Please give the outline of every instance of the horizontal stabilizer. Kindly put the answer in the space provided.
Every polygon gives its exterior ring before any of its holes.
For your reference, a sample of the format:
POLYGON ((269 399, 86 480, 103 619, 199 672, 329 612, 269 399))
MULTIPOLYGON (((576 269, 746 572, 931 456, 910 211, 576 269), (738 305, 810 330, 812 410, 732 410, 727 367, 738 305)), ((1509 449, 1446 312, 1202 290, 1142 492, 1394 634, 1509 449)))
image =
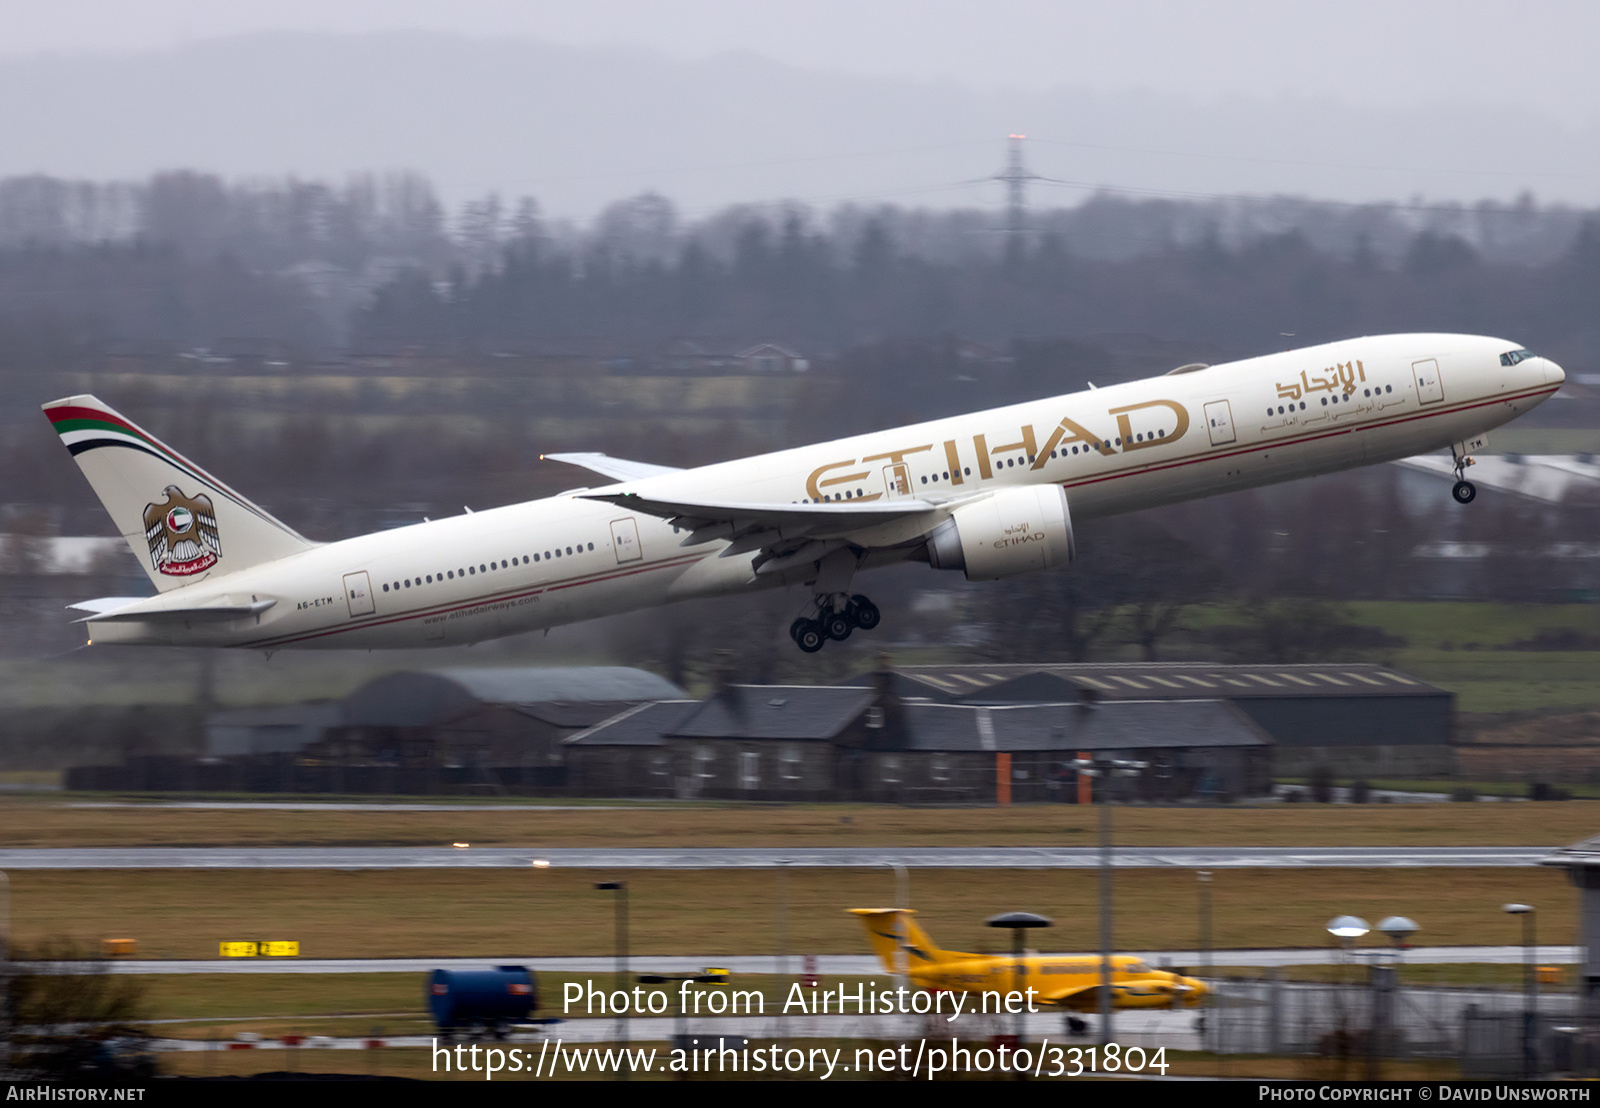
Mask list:
POLYGON ((678 472, 682 472, 679 468, 610 457, 603 453, 561 453, 541 455, 541 458, 565 463, 587 469, 618 481, 628 481, 678 472))
POLYGON ((70 609, 98 614, 105 613, 147 601, 150 597, 106 597, 87 600, 68 605, 70 609))
MULTIPOLYGON (((247 603, 221 603, 190 607, 147 607, 143 602, 147 597, 107 610, 100 610, 77 621, 81 623, 128 622, 164 624, 219 623, 259 615, 275 605, 275 599, 258 600, 247 603)), ((90 601, 70 606, 76 609, 94 610, 89 606, 104 603, 103 601, 90 601)))

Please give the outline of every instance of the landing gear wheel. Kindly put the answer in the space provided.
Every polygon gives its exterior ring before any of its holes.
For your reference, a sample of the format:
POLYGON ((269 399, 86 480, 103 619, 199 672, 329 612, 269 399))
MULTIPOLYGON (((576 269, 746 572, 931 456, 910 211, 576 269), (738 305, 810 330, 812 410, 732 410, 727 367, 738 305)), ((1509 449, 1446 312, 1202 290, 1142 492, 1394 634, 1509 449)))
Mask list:
POLYGON ((832 609, 820 614, 819 620, 824 633, 830 638, 836 641, 842 641, 848 638, 853 629, 852 621, 843 613, 832 609))
POLYGON ((821 624, 814 620, 806 619, 797 622, 804 624, 795 635, 795 641, 802 651, 808 653, 815 653, 821 650, 827 639, 821 624))
POLYGON ((1452 495, 1456 502, 1464 505, 1470 503, 1475 499, 1476 491, 1474 484, 1465 480, 1458 480, 1453 487, 1452 495))
POLYGON ((857 594, 851 598, 847 613, 854 626, 865 631, 873 630, 881 620, 881 614, 878 608, 867 598, 863 595, 857 594))
POLYGON ((798 643, 801 634, 806 624, 810 622, 806 617, 802 616, 797 618, 790 626, 789 631, 792 639, 798 643))

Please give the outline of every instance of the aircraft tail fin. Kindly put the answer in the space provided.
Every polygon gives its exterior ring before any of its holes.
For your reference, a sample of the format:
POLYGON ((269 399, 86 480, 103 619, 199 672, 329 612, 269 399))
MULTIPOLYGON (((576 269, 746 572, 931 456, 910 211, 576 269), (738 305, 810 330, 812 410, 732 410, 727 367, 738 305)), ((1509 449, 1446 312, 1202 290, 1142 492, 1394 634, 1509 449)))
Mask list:
POLYGON ((42 405, 45 413, 160 593, 205 579, 299 553, 316 545, 91 395, 78 395, 42 405))
POLYGON ((858 908, 848 910, 860 919, 867 932, 874 951, 880 958, 888 972, 894 973, 947 961, 958 960, 968 956, 940 950, 914 920, 915 910, 894 908, 858 908), (896 957, 902 948, 907 953, 904 958, 896 957))

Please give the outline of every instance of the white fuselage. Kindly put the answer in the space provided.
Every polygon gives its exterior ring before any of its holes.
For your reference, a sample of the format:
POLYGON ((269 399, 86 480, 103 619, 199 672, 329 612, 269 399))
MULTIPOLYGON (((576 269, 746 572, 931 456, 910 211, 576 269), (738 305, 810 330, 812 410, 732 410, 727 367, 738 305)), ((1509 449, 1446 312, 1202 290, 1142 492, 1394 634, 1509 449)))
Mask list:
MULTIPOLYGON (((1529 410, 1555 392, 1565 377, 1558 365, 1537 356, 1503 366, 1513 343, 1476 336, 1417 334, 1362 338, 1117 385, 631 481, 617 487, 665 499, 780 504, 839 498, 877 500, 905 493, 936 504, 1010 486, 1050 483, 1063 487, 1075 521, 1406 457, 1464 442, 1529 410)), ((203 644, 260 648, 394 648, 474 642, 687 599, 783 583, 754 574, 751 553, 722 557, 725 541, 683 546, 685 535, 661 519, 569 494, 353 538, 173 590, 147 602, 151 608, 276 602, 257 616, 221 624, 124 622, 92 624, 94 642, 203 644)), ((907 559, 924 531, 890 523, 864 541, 866 566, 907 559)))

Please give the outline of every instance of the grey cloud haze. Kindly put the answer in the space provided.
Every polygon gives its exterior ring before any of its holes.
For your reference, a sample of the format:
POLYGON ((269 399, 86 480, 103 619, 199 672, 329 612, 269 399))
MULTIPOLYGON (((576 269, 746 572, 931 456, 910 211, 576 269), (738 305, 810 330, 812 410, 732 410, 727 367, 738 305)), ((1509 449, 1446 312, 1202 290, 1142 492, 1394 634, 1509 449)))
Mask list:
POLYGON ((122 53, 175 46, 236 33, 285 30, 354 33, 425 30, 583 46, 625 43, 685 61, 744 50, 800 67, 895 78, 947 79, 978 87, 1140 89, 1198 97, 1300 95, 1379 105, 1438 103, 1521 104, 1576 118, 1593 116, 1600 83, 1592 65, 1592 46, 1600 37, 1600 7, 1583 0, 1353 0, 1288 3, 1278 0, 1125 0, 1117 5, 1075 0, 799 0, 478 0, 277 0, 269 5, 246 0, 10 0, 0 10, 0 53, 15 56, 44 52, 122 53))
MULTIPOLYGON (((769 36, 767 53, 795 55, 792 65, 749 50, 688 56, 685 34, 657 30, 642 6, 614 3, 600 8, 631 15, 610 38, 648 40, 652 47, 569 45, 433 32, 332 33, 260 32, 172 47, 0 57, 0 175, 35 172, 106 180, 185 166, 234 176, 340 176, 365 170, 416 169, 430 175, 451 200, 489 192, 536 196, 550 214, 585 218, 619 196, 658 190, 692 212, 734 202, 794 199, 826 207, 843 201, 998 207, 1001 186, 977 182, 1000 168, 1007 132, 1026 131, 1032 168, 1055 181, 1034 185, 1038 205, 1072 204, 1099 185, 1166 193, 1286 193, 1352 201, 1511 198, 1528 189, 1543 201, 1600 202, 1600 138, 1592 115, 1552 110, 1534 97, 1497 96, 1507 73, 1470 80, 1484 49, 1395 68, 1391 103, 1374 100, 1373 69, 1398 64, 1399 43, 1428 41, 1412 25, 1431 5, 1401 6, 1394 41, 1377 40, 1366 56, 1344 49, 1352 29, 1319 43, 1328 69, 1295 93, 1276 89, 1283 66, 1217 83, 1203 78, 1229 69, 1228 52, 1193 39, 1188 79, 1142 82, 1149 64, 1129 66, 1119 86, 1104 55, 1064 67, 1055 87, 984 87, 990 38, 974 37, 970 72, 916 75, 891 51, 877 76, 846 47, 824 57, 809 26, 769 36)), ((1258 54, 1289 33, 1280 17, 1255 28, 1249 4, 1172 7, 1230 13, 1210 45, 1262 33, 1258 54)), ((1507 33, 1494 48, 1533 85, 1545 72, 1536 54, 1507 33)), ((1103 18, 1060 47, 1064 58, 1082 58, 1115 36, 1103 18)), ((858 21, 864 43, 884 39, 884 19, 904 5, 866 5, 858 21)), ((1474 39, 1462 26, 1510 9, 1468 4, 1440 41, 1474 39)), ((734 29, 746 38, 779 7, 756 3, 734 29)), ((1149 41, 1169 52, 1185 21, 1152 25, 1149 41)), ((699 38, 707 50, 744 41, 727 29, 699 38)), ((569 18, 560 27, 569 40, 600 28, 569 18)), ((467 4, 486 29, 500 5, 467 4)), ((839 15, 843 7, 820 2, 789 9, 839 15)), ((1016 3, 995 10, 1038 14, 1041 6, 1016 3)), ((1543 87, 1578 78, 1552 69, 1543 87)), ((934 33, 905 23, 907 42, 934 33)), ((675 10, 704 13, 719 5, 699 2, 675 10)), ((1041 45, 1031 40, 1019 47, 1025 62, 1041 45)), ((399 4, 399 19, 423 6, 399 4)))

